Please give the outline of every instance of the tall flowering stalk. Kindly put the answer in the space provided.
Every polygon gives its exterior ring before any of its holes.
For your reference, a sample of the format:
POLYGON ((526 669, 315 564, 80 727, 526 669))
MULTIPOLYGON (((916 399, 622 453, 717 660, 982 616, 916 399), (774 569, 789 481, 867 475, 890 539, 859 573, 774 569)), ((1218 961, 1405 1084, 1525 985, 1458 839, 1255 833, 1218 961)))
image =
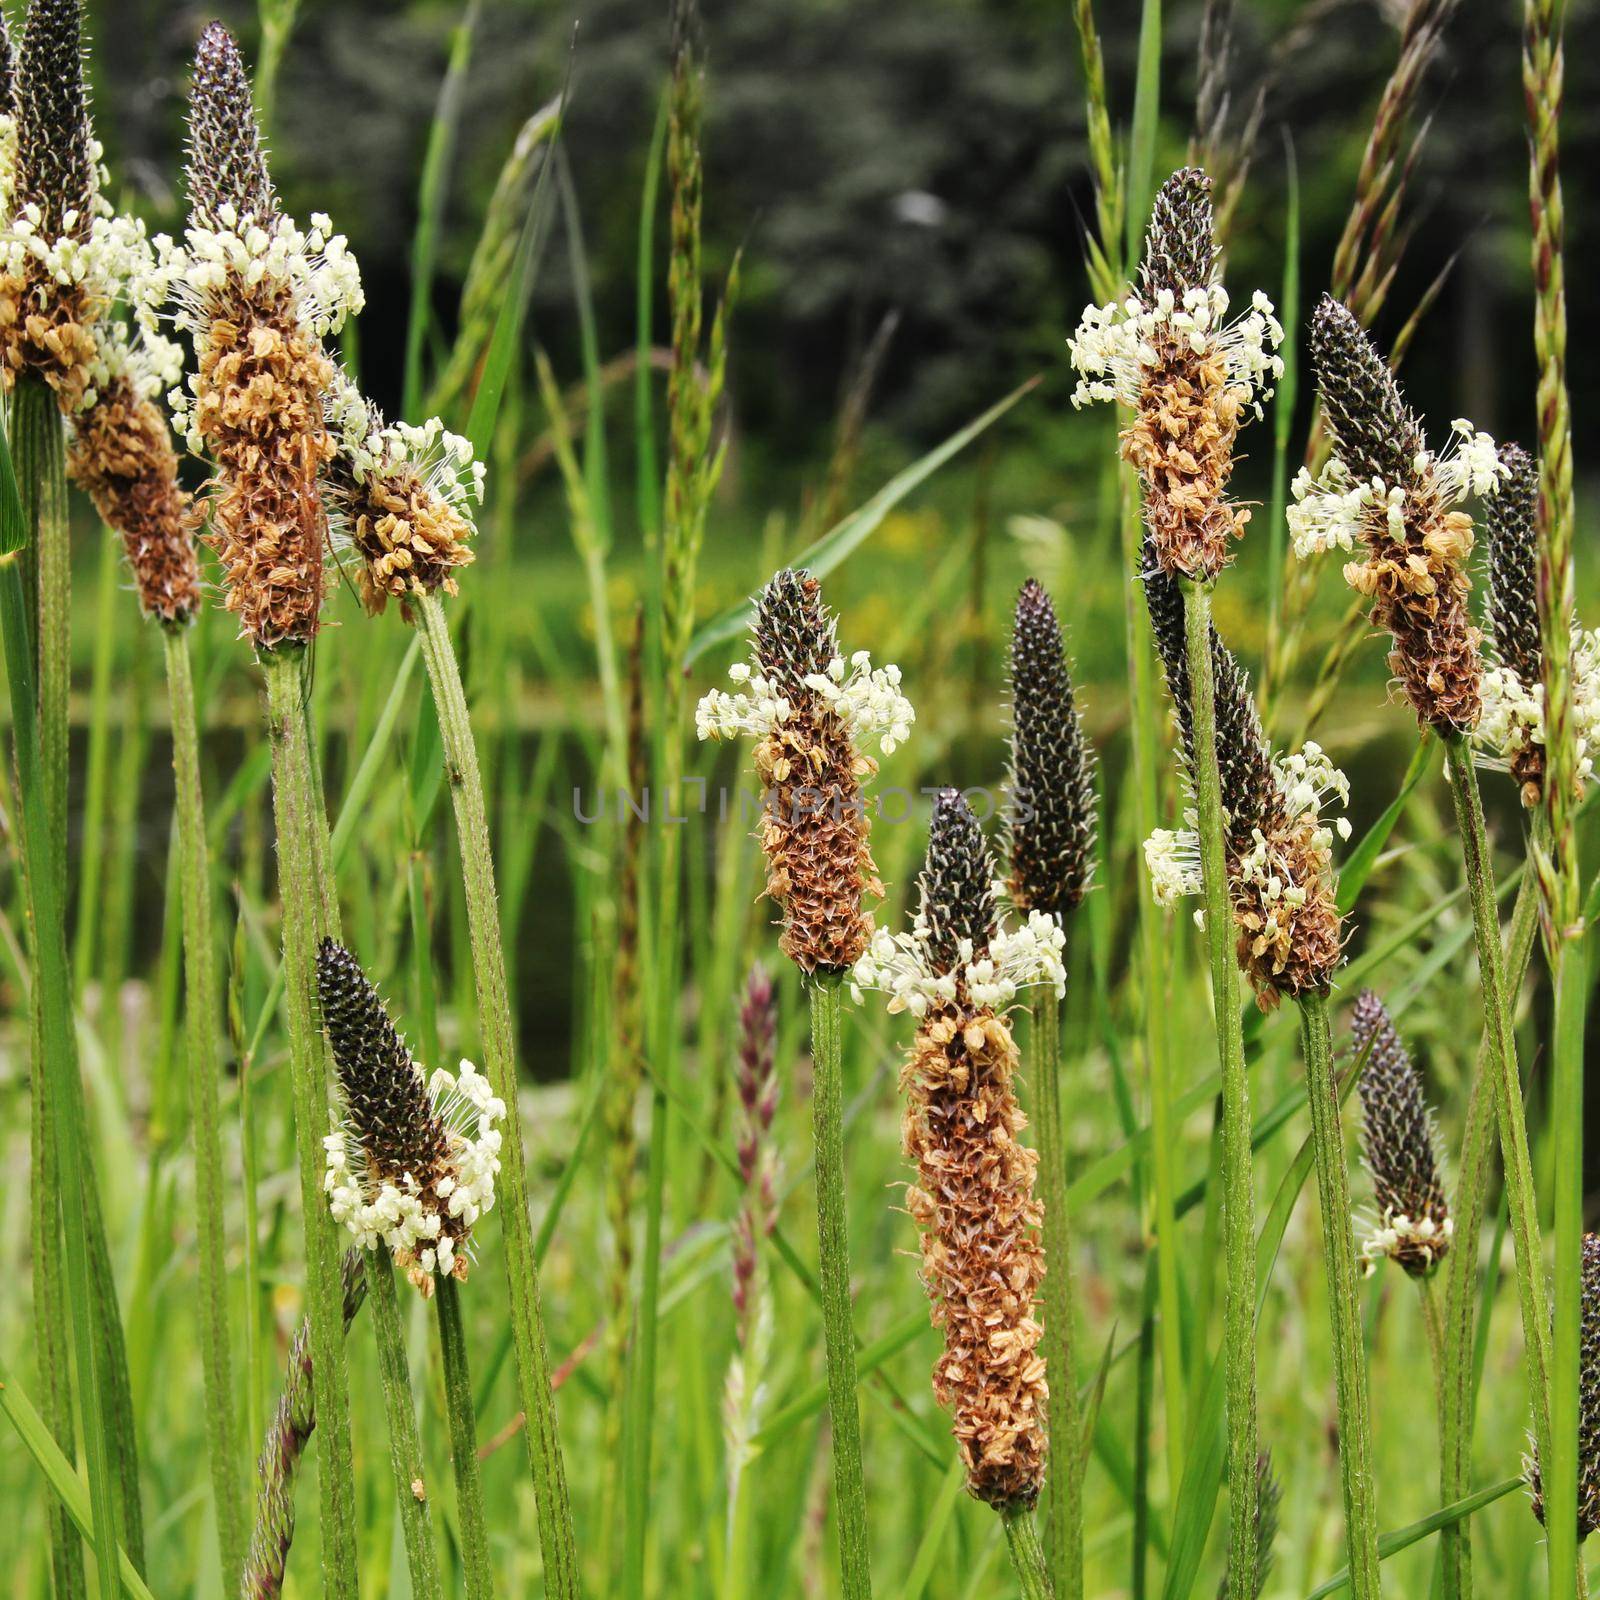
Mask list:
MULTIPOLYGON (((1010 664, 1013 722, 1009 818, 1009 897, 1019 913, 1038 912, 1060 923, 1081 903, 1092 876, 1096 822, 1093 754, 1083 730, 1059 624, 1044 588, 1031 579, 1023 586, 1016 605, 1010 664)), ((1043 1240, 1050 1271, 1044 1281, 1044 1344, 1046 1365, 1057 1377, 1048 1413, 1056 1463, 1047 1478, 1047 1549, 1056 1595, 1075 1599, 1083 1590, 1083 1524, 1076 1370, 1073 1355, 1074 1297, 1060 1078, 1060 1005, 1053 994, 1043 993, 1035 999, 1034 1117, 1043 1172, 1043 1240)))
POLYGON ((1346 581, 1372 601, 1373 620, 1392 634, 1390 664, 1422 727, 1436 733, 1445 745, 1472 909, 1502 1154, 1516 1256, 1520 1304, 1536 1440, 1548 1443, 1550 1332, 1538 1218, 1492 865, 1474 764, 1466 736, 1478 722, 1483 701, 1480 639, 1468 613, 1466 560, 1472 546, 1473 521, 1459 506, 1468 496, 1494 494, 1509 472, 1491 440, 1464 420, 1453 424, 1451 448, 1435 454, 1384 359, 1346 307, 1326 296, 1313 315, 1310 345, 1333 452, 1317 479, 1304 470, 1295 480, 1291 527, 1297 555, 1362 546, 1363 558, 1346 564, 1346 581))
POLYGON ((327 525, 318 478, 334 451, 323 409, 335 372, 320 342, 362 304, 358 269, 341 239, 320 216, 305 233, 282 211, 268 173, 243 62, 228 31, 214 23, 200 37, 190 92, 189 224, 182 242, 162 238, 142 296, 148 321, 166 307, 178 328, 194 336, 198 369, 171 397, 178 427, 191 449, 214 460, 208 541, 222 560, 226 601, 264 671, 272 748, 291 1064, 305 1240, 316 1412, 323 1434, 320 1464, 324 1585, 332 1596, 356 1593, 355 1514, 339 1270, 334 1232, 320 1203, 331 1062, 316 1023, 316 943, 338 915, 321 875, 325 811, 305 714, 309 648, 320 624, 327 525))
MULTIPOLYGON (((919 1027, 899 1080, 906 1100, 903 1148, 918 1170, 905 1202, 922 1235, 922 1278, 945 1343, 932 1375, 935 1396, 951 1413, 969 1492, 1004 1516, 1025 1594, 1052 1592, 1032 1526, 1032 1512, 1045 1481, 1047 1382, 1035 1306, 1047 1264, 1040 1236, 1044 1208, 1033 1193, 1038 1156, 1018 1138, 1026 1123, 1014 1090, 1019 1054, 1004 1012, 1024 987, 1042 985, 1064 995, 1063 932, 1053 916, 1035 909, 1015 931, 1003 927, 995 903, 995 865, 970 807, 957 789, 945 789, 936 798, 913 928, 897 936, 880 929, 854 969, 854 987, 889 993, 891 1011, 910 1010, 919 1027)), ((1070 1371, 1056 1381, 1070 1387, 1070 1371)))
POLYGON ((1537 399, 1540 470, 1538 506, 1539 583, 1547 776, 1541 803, 1546 832, 1536 843, 1533 861, 1541 893, 1544 939, 1554 992, 1551 1101, 1554 1135, 1555 1304, 1552 1355, 1547 1492, 1552 1510, 1548 1552, 1551 1593, 1566 1594, 1580 1581, 1581 1570, 1571 1511, 1580 1494, 1580 1260, 1583 1232, 1584 1039, 1590 979, 1575 821, 1582 750, 1580 680, 1584 665, 1573 648, 1575 502, 1570 397, 1568 392, 1563 199, 1560 172, 1560 120, 1563 103, 1565 0, 1524 0, 1523 79, 1529 141, 1535 350, 1539 367, 1537 399))
MULTIPOLYGON (((70 661, 70 570, 63 420, 93 400, 94 326, 109 308, 142 237, 136 227, 114 218, 100 194, 99 150, 89 118, 78 0, 31 0, 14 74, 6 35, 0 157, 0 369, 11 396, 8 433, 28 535, 18 556, 28 572, 33 656, 26 678, 12 668, 13 694, 27 681, 34 696, 41 808, 30 834, 29 875, 50 874, 49 885, 30 884, 33 996, 32 1192, 36 1269, 35 1320, 46 1421, 70 1460, 75 1450, 65 1328, 73 1331, 97 1543, 107 1548, 110 1484, 118 1494, 124 1543, 136 1568, 143 1566, 143 1526, 127 1355, 87 1134, 66 971, 54 968, 55 945, 65 940, 70 661), (68 1197, 57 1223, 58 1196, 68 1197)), ((50 1512, 53 1575, 64 1594, 83 1593, 82 1556, 65 1515, 50 1512)), ((103 1563, 100 1580, 115 1584, 113 1564, 103 1563)))
MULTIPOLYGON (((337 378, 325 398, 333 449, 323 479, 331 529, 352 548, 359 561, 357 584, 369 613, 382 613, 392 598, 418 630, 451 783, 488 1085, 505 1112, 502 1219, 519 1395, 527 1422, 525 1436, 535 1488, 541 1548, 551 1593, 573 1600, 579 1590, 578 1561, 540 1300, 519 1109, 514 1033, 482 779, 465 691, 440 596, 457 593, 457 573, 473 561, 474 508, 483 496, 484 473, 468 442, 433 419, 422 425, 390 423, 344 379, 337 378)), ((441 1333, 449 1333, 452 1305, 441 1312, 441 1333)))
POLYGON ((820 1270, 842 1574, 846 1600, 860 1600, 871 1593, 857 1401, 844 1182, 841 1062, 841 983, 868 947, 873 924, 864 899, 883 895, 873 862, 861 783, 877 769, 860 745, 873 738, 886 755, 907 737, 914 715, 894 666, 873 670, 867 651, 844 658, 817 580, 805 571, 782 570, 773 577, 759 596, 750 661, 730 668, 735 691, 712 690, 696 707, 698 736, 718 740, 743 734, 756 739, 755 768, 765 790, 759 837, 768 862, 767 892, 782 910, 781 948, 803 972, 810 988, 815 1072, 813 1095, 820 1270))
POLYGON ((1210 625, 1210 590, 1250 515, 1227 497, 1237 431, 1259 408, 1284 368, 1275 353, 1283 333, 1264 294, 1255 293, 1249 313, 1228 321, 1229 299, 1221 284, 1209 177, 1197 169, 1183 169, 1164 183, 1154 203, 1137 290, 1122 303, 1089 308, 1070 347, 1080 378, 1074 401, 1116 400, 1132 414, 1121 436, 1123 458, 1138 472, 1143 494, 1146 550, 1165 580, 1182 583, 1188 693, 1175 697, 1191 718, 1192 743, 1185 756, 1194 793, 1222 1080, 1226 1254, 1225 1342, 1228 1350, 1230 1522, 1229 1573, 1241 1594, 1253 1586, 1256 1457, 1253 1244, 1249 1111, 1235 961, 1231 947, 1210 625))

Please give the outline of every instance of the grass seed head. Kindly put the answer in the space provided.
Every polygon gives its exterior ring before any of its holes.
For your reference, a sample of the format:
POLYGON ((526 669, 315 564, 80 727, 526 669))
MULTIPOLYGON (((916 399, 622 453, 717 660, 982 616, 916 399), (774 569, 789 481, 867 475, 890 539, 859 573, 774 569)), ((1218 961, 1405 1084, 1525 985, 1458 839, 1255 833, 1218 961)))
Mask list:
POLYGON ((1428 1276, 1449 1251, 1453 1226, 1440 1173, 1434 1120, 1424 1098, 1422 1081, 1381 999, 1369 988, 1358 995, 1351 1018, 1353 1047, 1366 1058, 1358 1084, 1363 1110, 1363 1143, 1379 1212, 1378 1225, 1362 1250, 1369 1262, 1386 1254, 1412 1276, 1428 1276))
MULTIPOLYGON (((1579 1376, 1577 1536, 1580 1543, 1600 1527, 1600 1235, 1588 1232, 1582 1242, 1579 1376)), ((1532 1512, 1542 1525, 1546 1521, 1541 1472, 1536 1445, 1524 1463, 1530 1488, 1532 1512)))
POLYGON ((1060 917, 1076 908, 1088 888, 1093 868, 1096 817, 1092 751, 1083 732, 1059 624, 1043 587, 1031 579, 1023 585, 1016 606, 1010 666, 1013 719, 1009 840, 1011 901, 1021 911, 1036 909, 1060 917))

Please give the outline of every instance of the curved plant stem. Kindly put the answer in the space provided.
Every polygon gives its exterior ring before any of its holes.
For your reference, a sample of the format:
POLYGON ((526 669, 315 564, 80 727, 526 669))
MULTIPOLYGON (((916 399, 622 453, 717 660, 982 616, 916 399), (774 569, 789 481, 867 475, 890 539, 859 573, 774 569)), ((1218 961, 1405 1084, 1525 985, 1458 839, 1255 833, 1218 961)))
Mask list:
POLYGON ((1209 585, 1184 582, 1186 652, 1193 697, 1194 743, 1194 785, 1201 856, 1206 930, 1223 1097, 1223 1212, 1226 1272, 1224 1312, 1230 1517, 1228 1571, 1229 1593, 1246 1596, 1255 1594, 1257 1473, 1255 1318, 1255 1258, 1250 1117, 1243 1045, 1238 972, 1223 839, 1223 814, 1217 758, 1209 585))
POLYGON ((475 1408, 457 1282, 453 1276, 435 1274, 435 1296, 443 1366, 445 1398, 455 1478, 466 1594, 469 1600, 487 1600, 493 1593, 492 1570, 477 1451, 475 1408))
POLYGON ((390 1453, 408 1567, 415 1600, 440 1600, 443 1594, 434 1537, 401 1316, 392 1261, 386 1249, 361 1253, 372 1311, 390 1442, 390 1453))
POLYGON ((1515 1257, 1535 1441, 1543 1460, 1549 1460, 1550 1418, 1549 1401, 1550 1321, 1535 1189, 1527 1138, 1509 992, 1502 947, 1493 874, 1476 775, 1469 748, 1459 737, 1445 742, 1478 953, 1488 1053, 1515 1257))
MULTIPOLYGON (((1441 1391, 1441 1505, 1456 1504, 1470 1492, 1474 1412, 1474 1328, 1478 1294, 1479 1244, 1487 1183, 1496 1142, 1496 1079, 1490 1065, 1490 1042, 1486 1034, 1480 1048, 1461 1141, 1457 1188, 1452 1204, 1453 1240, 1445 1265, 1441 1391)), ((1538 924, 1538 893, 1533 872, 1527 872, 1520 886, 1505 939, 1506 1003, 1512 1005, 1526 972, 1538 924)), ((1472 1593, 1470 1521, 1464 1517, 1441 1530, 1441 1564, 1444 1600, 1469 1600, 1472 1593)))
POLYGON ((513 1034, 491 849, 479 766, 465 696, 443 609, 431 594, 415 601, 420 637, 442 736, 446 774, 453 803, 487 1072, 495 1093, 507 1105, 501 1175, 503 1228, 519 1395, 526 1418, 525 1436, 535 1488, 538 1524, 549 1595, 571 1600, 580 1593, 578 1561, 539 1293, 538 1270, 529 1215, 525 1157, 522 1143, 513 1034))
POLYGON ((1044 1352, 1051 1388, 1049 1420, 1051 1457, 1047 1481, 1047 1550, 1055 1591, 1064 1600, 1079 1600, 1083 1593, 1083 1519, 1079 1463, 1081 1422, 1073 1353, 1074 1300, 1064 1144, 1060 1100, 1060 1004, 1051 992, 1037 1000, 1034 1007, 1033 1113, 1042 1179, 1046 1272, 1044 1280, 1044 1352))
POLYGON ((1056 1593, 1038 1536, 1034 1513, 1031 1508, 1006 1510, 1001 1512, 1011 1556, 1019 1581, 1022 1600, 1052 1600, 1056 1593))
POLYGON ((185 967, 185 1036, 193 1127, 198 1246, 200 1338, 208 1449, 222 1570, 229 1578, 243 1570, 246 1530, 233 1397, 224 1216, 223 1164, 219 1116, 217 1031, 220 1020, 211 920, 209 868, 188 628, 162 628, 172 734, 185 967))
POLYGON ((1375 1490, 1371 1458, 1371 1431, 1347 1169, 1326 996, 1310 995, 1299 1000, 1303 1054, 1312 1120, 1335 1362, 1340 1453, 1347 1521, 1347 1541, 1353 1600, 1373 1600, 1380 1592, 1375 1490))
POLYGON ((315 778, 304 707, 307 685, 305 648, 289 645, 263 657, 273 763, 279 887, 283 913, 283 963, 306 1261, 307 1293, 316 1417, 321 1433, 318 1474, 321 1493, 323 1578, 326 1593, 342 1600, 357 1595, 354 1492, 340 1271, 334 1226, 323 1199, 323 1142, 329 1123, 327 1046, 316 1020, 315 946, 325 915, 318 876, 321 792, 315 778))
POLYGON ((809 984, 814 1068, 813 1101, 820 1277, 843 1594, 847 1600, 867 1600, 871 1593, 864 1484, 856 1390, 857 1382, 851 1303, 844 1172, 841 1055, 842 976, 818 973, 809 984))

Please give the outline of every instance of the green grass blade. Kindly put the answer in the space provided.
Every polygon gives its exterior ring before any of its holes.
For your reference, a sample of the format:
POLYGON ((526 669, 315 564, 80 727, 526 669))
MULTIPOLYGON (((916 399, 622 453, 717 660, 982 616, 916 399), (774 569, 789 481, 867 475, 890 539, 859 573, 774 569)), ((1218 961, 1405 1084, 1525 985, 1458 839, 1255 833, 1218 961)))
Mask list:
POLYGON ((1346 858, 1340 870, 1337 891, 1337 903, 1341 913, 1348 914, 1353 908, 1381 852, 1417 786, 1432 767, 1439 747, 1437 739, 1425 738, 1417 746, 1398 793, 1346 858))
POLYGON ((1140 259, 1143 232, 1155 189, 1154 172, 1155 148, 1159 128, 1162 28, 1162 0, 1143 0, 1138 46, 1138 60, 1129 159, 1125 173, 1126 198, 1125 221, 1126 231, 1125 252, 1130 267, 1140 259))

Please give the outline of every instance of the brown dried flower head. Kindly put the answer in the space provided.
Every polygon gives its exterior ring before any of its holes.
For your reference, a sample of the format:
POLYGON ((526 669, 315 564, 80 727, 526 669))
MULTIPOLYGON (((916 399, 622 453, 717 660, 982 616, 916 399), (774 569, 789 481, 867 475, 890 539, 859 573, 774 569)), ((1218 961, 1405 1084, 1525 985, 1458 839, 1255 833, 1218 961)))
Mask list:
MULTIPOLYGON (((922 1232, 922 1278, 945 1343, 932 1374, 935 1396, 954 1416, 954 1432, 972 1495, 999 1508, 1032 1505, 1039 1493, 1045 1473, 1047 1382, 1034 1310, 1046 1264, 1039 1236, 1043 1208, 1033 1192, 1037 1155, 1018 1138, 1027 1123, 1014 1094, 1018 1052, 1008 1025, 990 1006, 974 1003, 964 977, 958 977, 957 997, 926 1010, 899 1080, 906 1099, 904 1146, 919 1175, 907 1192, 907 1207, 922 1232)), ((921 921, 930 932, 925 947, 932 966, 959 975, 966 963, 987 955, 994 933, 993 864, 971 811, 957 790, 938 796, 921 884, 921 921)))
POLYGON ((337 448, 326 475, 328 509, 334 534, 346 536, 360 559, 358 582, 363 603, 370 616, 382 613, 390 600, 442 591, 452 596, 459 592, 455 572, 475 559, 469 543, 476 531, 470 506, 482 497, 483 471, 465 438, 447 431, 436 417, 420 427, 385 423, 380 413, 343 378, 337 380, 328 402, 329 422, 337 448))
POLYGON ((247 77, 236 44, 221 24, 211 24, 201 38, 191 88, 189 172, 190 224, 183 245, 165 241, 161 263, 150 282, 171 301, 176 325, 194 335, 199 364, 188 395, 175 400, 176 422, 193 450, 216 461, 208 541, 222 558, 229 609, 238 616, 242 632, 260 651, 308 643, 319 628, 328 526, 319 479, 335 451, 323 407, 336 375, 321 340, 362 304, 356 264, 326 218, 316 216, 305 233, 278 210, 264 163, 247 77))
MULTIPOLYGON (((1582 1243, 1582 1264, 1578 1444, 1578 1482, 1577 1535, 1580 1543, 1600 1527, 1600 1235, 1587 1233, 1582 1243)), ((1541 1473, 1536 1445, 1524 1463, 1530 1488, 1532 1512, 1543 1526, 1546 1520, 1541 1473)))
POLYGON ((1185 168, 1170 177, 1155 198, 1137 292, 1123 304, 1089 308, 1070 345, 1072 360, 1082 377, 1073 400, 1116 399, 1132 408, 1132 420, 1122 435, 1122 456, 1139 471, 1143 486, 1145 519, 1160 566, 1174 576, 1210 581, 1230 562, 1232 542, 1242 535, 1251 512, 1227 499, 1236 434, 1282 374, 1282 362, 1274 353, 1283 333, 1265 296, 1256 294, 1250 312, 1229 324, 1227 295, 1219 282, 1210 178, 1200 169, 1185 168))
POLYGON ((1092 751, 1083 732, 1059 624, 1043 587, 1031 579, 1024 584, 1017 601, 1010 662, 1013 720, 1009 830, 1011 902, 1021 911, 1036 909, 1058 917, 1080 905, 1093 872, 1096 813, 1092 751))
POLYGON ((104 264, 117 248, 98 196, 98 151, 90 123, 84 71, 81 0, 30 0, 7 110, 12 113, 15 150, 3 244, 0 248, 0 339, 7 385, 26 370, 39 374, 56 392, 65 410, 76 410, 89 387, 94 350, 93 325, 107 310, 110 291, 104 264))
POLYGON ((779 946, 804 972, 844 973, 867 948, 873 925, 863 899, 884 894, 869 848, 869 826, 861 794, 862 781, 878 769, 857 742, 871 735, 888 754, 907 736, 914 712, 899 690, 898 668, 872 669, 865 651, 844 660, 817 580, 805 571, 784 570, 775 575, 758 598, 752 661, 731 668, 738 692, 711 691, 698 704, 696 720, 699 737, 719 739, 743 732, 756 737, 755 767, 765 795, 758 835, 770 865, 766 892, 782 907, 784 929, 779 946))
POLYGON ((1373 621, 1394 639, 1389 663, 1422 724, 1453 735, 1471 732, 1480 714, 1480 635, 1470 620, 1468 563, 1473 541, 1472 517, 1455 507, 1468 493, 1489 494, 1504 474, 1492 440, 1461 420, 1453 425, 1451 447, 1438 455, 1428 450, 1419 418, 1406 404, 1392 372, 1351 311, 1326 295, 1311 320, 1310 350, 1334 454, 1318 480, 1304 468, 1295 480, 1290 522, 1297 553, 1305 555, 1362 540, 1367 554, 1343 569, 1348 583, 1371 601, 1373 621))
MULTIPOLYGON (((1335 833, 1348 836, 1348 823, 1341 816, 1330 826, 1323 814, 1329 799, 1348 799, 1346 780, 1313 742, 1294 755, 1275 758, 1264 736, 1246 674, 1213 627, 1211 634, 1219 774, 1226 815, 1225 845, 1231 903, 1238 934, 1237 956, 1263 1010, 1272 1010, 1281 998, 1327 993, 1342 958, 1343 936, 1333 879, 1332 844, 1335 833)), ((1155 562, 1151 537, 1146 535, 1141 574, 1154 635, 1171 694, 1186 779, 1194 761, 1193 707, 1185 644, 1183 600, 1176 581, 1155 562)), ((1179 831, 1159 830, 1144 847, 1156 896, 1164 905, 1200 891, 1198 841, 1192 826, 1179 831)))
POLYGON ((1362 1251, 1368 1261, 1388 1255, 1411 1276, 1428 1276, 1449 1251, 1453 1227, 1440 1173, 1436 1129, 1424 1097, 1421 1079, 1381 999, 1369 988, 1358 995, 1351 1018, 1352 1043, 1358 1057, 1366 1057, 1358 1084, 1363 1110, 1363 1143, 1379 1213, 1377 1225, 1362 1251))

